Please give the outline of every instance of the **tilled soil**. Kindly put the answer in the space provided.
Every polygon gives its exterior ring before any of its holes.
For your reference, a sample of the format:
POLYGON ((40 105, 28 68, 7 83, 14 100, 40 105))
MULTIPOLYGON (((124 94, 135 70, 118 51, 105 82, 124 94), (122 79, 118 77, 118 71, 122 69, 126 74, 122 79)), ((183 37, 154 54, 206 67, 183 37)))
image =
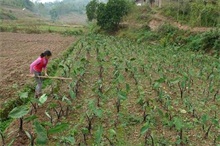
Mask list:
POLYGON ((29 74, 29 65, 43 52, 47 49, 51 50, 52 54, 52 60, 56 58, 66 49, 74 42, 75 38, 73 37, 65 37, 61 35, 57 34, 28 34, 18 33, 0 32, 0 108, 3 102, 13 98, 17 96, 17 90, 22 89, 29 79, 26 76, 26 74, 29 74))

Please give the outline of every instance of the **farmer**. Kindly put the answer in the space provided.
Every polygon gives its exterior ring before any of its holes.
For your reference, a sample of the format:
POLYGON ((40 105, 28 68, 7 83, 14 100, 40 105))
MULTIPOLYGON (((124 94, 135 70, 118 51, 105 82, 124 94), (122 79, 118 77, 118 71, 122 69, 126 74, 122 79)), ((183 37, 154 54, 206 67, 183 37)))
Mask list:
POLYGON ((48 76, 47 72, 47 68, 46 67, 49 59, 52 55, 52 53, 48 50, 47 50, 39 56, 35 61, 31 63, 30 68, 30 72, 32 75, 33 77, 34 75, 37 83, 37 85, 35 89, 35 97, 39 97, 41 95, 42 85, 42 78, 38 77, 41 76, 42 69, 44 69, 44 72, 45 76, 48 76))

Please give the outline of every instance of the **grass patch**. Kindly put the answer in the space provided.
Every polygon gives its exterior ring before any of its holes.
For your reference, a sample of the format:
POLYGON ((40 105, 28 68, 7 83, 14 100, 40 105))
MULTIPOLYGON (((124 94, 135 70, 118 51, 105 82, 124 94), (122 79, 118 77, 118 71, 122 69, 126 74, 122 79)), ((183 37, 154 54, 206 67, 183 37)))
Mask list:
POLYGON ((34 33, 38 33, 36 34, 43 33, 58 33, 63 34, 68 36, 75 35, 82 35, 84 32, 86 28, 85 27, 76 25, 76 26, 69 25, 67 26, 56 24, 45 23, 34 21, 32 22, 28 21, 26 22, 18 20, 19 21, 2 21, 2 23, 0 25, 0 32, 15 32, 30 33, 28 34, 34 33))

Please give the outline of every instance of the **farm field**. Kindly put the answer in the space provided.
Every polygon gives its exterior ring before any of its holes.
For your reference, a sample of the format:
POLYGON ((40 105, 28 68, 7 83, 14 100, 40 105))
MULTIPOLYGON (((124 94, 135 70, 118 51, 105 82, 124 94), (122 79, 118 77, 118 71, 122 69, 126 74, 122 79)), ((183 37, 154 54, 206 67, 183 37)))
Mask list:
POLYGON ((83 36, 60 56, 60 61, 55 63, 56 67, 53 71, 54 75, 74 78, 72 81, 54 81, 44 89, 45 94, 38 99, 33 99, 27 91, 20 95, 20 99, 29 101, 29 105, 24 105, 14 109, 9 116, 15 119, 5 132, 5 143, 12 143, 15 145, 27 145, 31 143, 51 145, 124 145, 128 146, 137 145, 193 145, 208 146, 220 144, 220 116, 219 112, 220 108, 220 96, 219 92, 220 86, 220 60, 201 53, 195 53, 191 51, 184 51, 181 47, 169 46, 164 47, 158 44, 151 45, 143 43, 139 44, 135 43, 128 39, 123 39, 115 37, 95 34, 91 34, 83 36))
POLYGON ((0 81, 1 85, 0 90, 0 106, 9 99, 13 99, 13 98, 17 97, 17 91, 23 88, 29 79, 24 75, 29 74, 29 64, 39 56, 46 49, 52 50, 53 55, 53 59, 59 57, 59 54, 74 42, 75 38, 71 36, 65 37, 61 35, 57 34, 51 34, 47 33, 43 34, 34 34, 16 33, 4 32, 0 32, 0 36, 1 36, 0 40, 1 44, 0 52, 0 63, 1 61, 0 68, 1 68, 0 75, 1 76, 0 81))

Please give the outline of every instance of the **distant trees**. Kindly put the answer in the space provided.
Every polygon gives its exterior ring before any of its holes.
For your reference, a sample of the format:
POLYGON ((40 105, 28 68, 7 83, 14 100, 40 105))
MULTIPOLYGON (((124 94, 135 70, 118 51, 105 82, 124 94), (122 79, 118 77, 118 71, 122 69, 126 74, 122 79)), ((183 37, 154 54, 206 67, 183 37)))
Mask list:
POLYGON ((49 12, 52 20, 54 21, 58 18, 58 14, 56 10, 57 9, 51 9, 53 10, 49 10, 51 11, 49 12))

